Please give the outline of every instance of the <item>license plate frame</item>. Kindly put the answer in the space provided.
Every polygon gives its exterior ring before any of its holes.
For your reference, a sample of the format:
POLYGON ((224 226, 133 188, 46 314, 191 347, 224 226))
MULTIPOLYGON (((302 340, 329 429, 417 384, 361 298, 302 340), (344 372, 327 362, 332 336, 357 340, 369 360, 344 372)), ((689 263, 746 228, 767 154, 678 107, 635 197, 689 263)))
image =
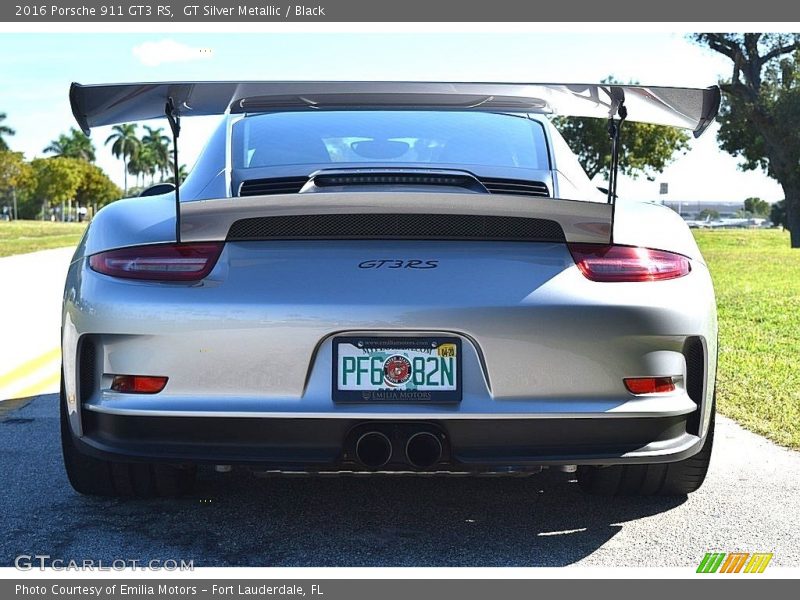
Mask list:
MULTIPOLYGON (((412 403, 416 404, 459 403, 462 399, 462 346, 460 338, 453 336, 357 336, 335 336, 332 340, 332 400, 337 403, 383 404, 412 403), (339 389, 340 344, 350 344, 356 347, 388 352, 410 350, 430 350, 432 356, 439 356, 440 348, 451 344, 455 349, 455 389, 441 390, 413 390, 391 389, 387 384, 386 389, 359 390, 339 389)), ((451 348, 443 351, 450 352, 451 348)))

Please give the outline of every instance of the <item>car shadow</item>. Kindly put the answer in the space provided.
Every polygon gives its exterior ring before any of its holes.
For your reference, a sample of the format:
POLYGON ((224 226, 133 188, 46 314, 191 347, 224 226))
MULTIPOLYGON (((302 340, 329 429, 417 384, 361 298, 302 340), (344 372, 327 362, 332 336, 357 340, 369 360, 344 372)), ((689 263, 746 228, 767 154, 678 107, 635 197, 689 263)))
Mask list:
POLYGON ((222 474, 204 470, 195 494, 184 499, 110 501, 73 497, 69 503, 73 510, 87 510, 96 533, 118 529, 120 521, 134 523, 139 534, 135 545, 145 548, 166 545, 174 556, 194 556, 195 566, 565 566, 587 557, 620 532, 626 522, 658 514, 682 504, 682 498, 605 498, 583 495, 572 475, 551 470, 526 478, 466 478, 418 476, 279 477, 258 478, 244 471, 222 474))
POLYGON ((577 562, 606 545, 629 522, 666 512, 682 504, 686 498, 603 498, 582 494, 573 475, 552 470, 525 477, 384 476, 257 477, 243 468, 225 474, 203 467, 194 494, 178 499, 107 499, 80 496, 70 488, 63 470, 58 433, 57 399, 48 395, 13 413, 15 421, 2 423, 1 467, 10 491, 0 498, 0 511, 9 517, 0 563, 10 564, 16 551, 25 550, 69 559, 126 560, 176 559, 194 562, 195 566, 563 566, 577 562))

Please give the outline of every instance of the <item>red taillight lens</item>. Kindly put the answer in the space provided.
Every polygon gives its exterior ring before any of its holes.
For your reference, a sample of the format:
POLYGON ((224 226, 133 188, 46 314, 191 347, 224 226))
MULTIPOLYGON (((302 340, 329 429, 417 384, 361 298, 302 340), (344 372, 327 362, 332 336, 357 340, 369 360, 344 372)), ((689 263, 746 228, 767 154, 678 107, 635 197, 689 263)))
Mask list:
POLYGON ((112 382, 111 389, 118 392, 129 393, 152 394, 157 393, 163 390, 168 380, 168 377, 152 376, 128 375, 115 375, 112 382))
POLYGON ((104 252, 90 256, 89 261, 90 267, 97 272, 116 277, 132 279, 166 281, 197 281, 207 276, 215 265, 223 248, 224 243, 199 243, 195 244, 164 244, 126 248, 104 252))
POLYGON ((576 264, 585 277, 593 281, 602 282, 633 282, 667 280, 687 275, 691 269, 690 260, 684 256, 665 251, 637 247, 587 244, 569 244, 569 249, 576 264))
POLYGON ((663 393, 675 391, 675 387, 674 380, 670 377, 646 377, 644 378, 628 378, 624 379, 624 383, 629 392, 636 394, 663 393))

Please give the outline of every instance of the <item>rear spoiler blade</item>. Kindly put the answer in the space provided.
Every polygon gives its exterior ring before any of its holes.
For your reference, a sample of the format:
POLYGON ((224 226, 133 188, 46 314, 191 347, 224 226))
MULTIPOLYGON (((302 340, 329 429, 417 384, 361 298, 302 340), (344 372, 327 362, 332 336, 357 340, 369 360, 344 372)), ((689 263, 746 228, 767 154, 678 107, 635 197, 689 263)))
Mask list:
POLYGON ((166 103, 173 102, 175 117, 290 110, 310 110, 426 109, 540 113, 567 116, 610 118, 616 115, 620 102, 624 102, 628 112, 627 120, 672 126, 691 130, 697 138, 713 121, 719 108, 720 90, 716 85, 705 89, 601 84, 413 82, 279 81, 248 81, 202 82, 198 81, 88 85, 73 83, 70 90, 71 112, 86 135, 95 127, 164 117, 166 103))
POLYGON ((471 193, 363 192, 337 192, 238 197, 187 202, 181 206, 180 237, 182 242, 239 241, 242 230, 249 232, 247 239, 432 239, 491 239, 497 241, 541 241, 606 244, 611 240, 612 206, 604 203, 502 195, 493 195, 489 203, 485 194, 471 193), (483 238, 480 232, 486 219, 503 219, 503 226, 510 225, 500 236, 489 234, 483 238), (409 219, 424 220, 432 216, 442 216, 436 231, 408 224, 409 219), (543 232, 539 238, 529 232, 547 221, 556 223, 557 236, 543 232), (406 222, 406 227, 394 228, 394 221, 406 222), (515 226, 527 233, 515 235, 515 226), (270 221, 281 225, 271 228, 270 221), (301 222, 290 217, 302 217, 301 222))

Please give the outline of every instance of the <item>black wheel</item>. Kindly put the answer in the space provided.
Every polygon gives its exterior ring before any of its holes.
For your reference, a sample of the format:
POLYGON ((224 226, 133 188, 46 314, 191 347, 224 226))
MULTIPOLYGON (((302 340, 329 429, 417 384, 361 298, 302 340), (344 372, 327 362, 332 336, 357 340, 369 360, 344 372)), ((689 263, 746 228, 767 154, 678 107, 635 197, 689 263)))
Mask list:
POLYGON ((95 458, 81 453, 76 446, 68 421, 66 399, 62 374, 60 401, 61 438, 63 459, 68 479, 72 487, 80 494, 113 497, 174 497, 183 495, 192 491, 196 477, 196 468, 163 464, 133 463, 114 462, 95 458))
POLYGON ((577 474, 578 484, 583 491, 594 495, 619 496, 682 496, 695 491, 700 488, 704 481, 708 470, 713 444, 715 420, 715 403, 712 403, 712 412, 708 432, 701 450, 692 457, 674 463, 618 465, 605 467, 587 466, 579 466, 577 474))

